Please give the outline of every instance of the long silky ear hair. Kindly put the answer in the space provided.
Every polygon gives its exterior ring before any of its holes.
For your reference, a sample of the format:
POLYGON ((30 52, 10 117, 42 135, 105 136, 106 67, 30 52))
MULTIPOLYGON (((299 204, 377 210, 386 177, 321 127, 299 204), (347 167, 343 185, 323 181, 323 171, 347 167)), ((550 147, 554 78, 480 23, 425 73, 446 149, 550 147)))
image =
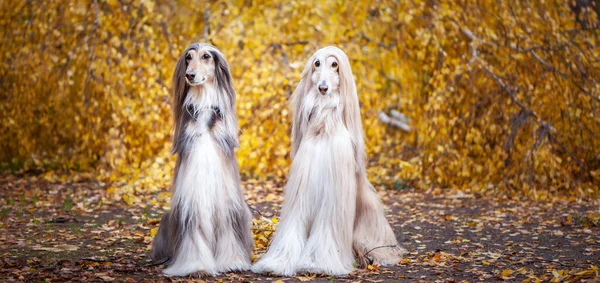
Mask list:
POLYGON ((307 62, 301 76, 301 79, 294 92, 291 99, 291 107, 294 114, 292 124, 292 134, 291 132, 292 141, 291 158, 293 159, 300 145, 306 126, 308 117, 304 117, 302 106, 306 93, 311 89, 312 85, 311 77, 313 72, 312 61, 313 63, 316 52, 315 55, 311 56, 307 62))
POLYGON ((186 83, 185 76, 187 68, 186 55, 190 50, 199 50, 200 46, 199 44, 192 44, 187 47, 180 57, 176 65, 172 80, 173 86, 172 96, 173 110, 173 116, 175 124, 175 129, 172 152, 175 153, 181 153, 183 150, 183 136, 185 117, 183 110, 183 106, 190 86, 186 83))
POLYGON ((238 128, 237 115, 235 109, 236 94, 233 85, 231 72, 227 61, 225 57, 218 49, 211 45, 207 44, 204 44, 200 47, 208 46, 208 49, 213 58, 215 66, 215 88, 218 94, 219 99, 221 103, 221 110, 224 126, 219 128, 219 133, 215 135, 216 139, 223 151, 228 156, 233 156, 234 148, 239 147, 238 128))
POLYGON ((217 90, 221 95, 225 95, 228 101, 227 106, 233 109, 235 105, 236 94, 232 82, 232 77, 228 63, 223 54, 218 50, 214 46, 206 44, 208 46, 212 48, 208 50, 212 56, 215 63, 215 86, 217 90))
POLYGON ((339 92, 343 109, 343 117, 346 128, 351 132, 352 136, 355 153, 355 157, 357 164, 357 172, 364 173, 365 170, 366 156, 359 102, 355 82, 349 60, 346 54, 341 49, 331 46, 323 48, 334 55, 338 61, 339 66, 338 70, 340 78, 339 92))
POLYGON ((357 167, 357 173, 362 176, 366 173, 365 169, 366 157, 363 131, 360 113, 360 109, 356 87, 352 71, 348 57, 341 49, 333 46, 328 46, 317 51, 308 61, 303 72, 301 81, 296 89, 292 102, 293 108, 295 109, 292 132, 293 145, 292 148, 292 159, 298 149, 306 123, 307 117, 303 117, 303 113, 300 109, 305 94, 312 86, 311 78, 313 69, 312 63, 316 54, 323 53, 334 56, 337 60, 339 65, 338 70, 340 78, 339 91, 344 122, 346 127, 351 133, 357 167))

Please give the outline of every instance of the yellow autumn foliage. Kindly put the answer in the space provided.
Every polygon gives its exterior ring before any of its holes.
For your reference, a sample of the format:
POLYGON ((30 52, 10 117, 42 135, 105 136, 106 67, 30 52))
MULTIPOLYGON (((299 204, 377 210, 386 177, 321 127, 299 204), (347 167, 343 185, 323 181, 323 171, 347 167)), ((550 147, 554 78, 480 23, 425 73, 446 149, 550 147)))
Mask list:
POLYGON ((241 146, 237 153, 242 175, 248 178, 285 178, 289 168, 289 127, 291 122, 288 99, 299 79, 305 61, 318 47, 337 45, 349 54, 359 93, 368 149, 370 178, 375 182, 398 190, 408 185, 423 188, 457 188, 474 192, 493 192, 521 193, 537 199, 547 199, 558 193, 579 197, 598 196, 600 176, 600 68, 599 1, 386 1, 251 1, 170 1, 160 0, 26 1, 0 0, 0 90, 0 164, 4 170, 43 169, 50 180, 60 172, 73 171, 114 182, 131 194, 129 201, 135 202, 135 192, 163 191, 170 183, 174 160, 170 153, 172 127, 169 98, 170 80, 178 55, 192 42, 212 42, 228 57, 238 95, 237 106, 241 130, 241 146), (411 129, 408 133, 380 122, 377 115, 397 110, 408 117, 411 129))

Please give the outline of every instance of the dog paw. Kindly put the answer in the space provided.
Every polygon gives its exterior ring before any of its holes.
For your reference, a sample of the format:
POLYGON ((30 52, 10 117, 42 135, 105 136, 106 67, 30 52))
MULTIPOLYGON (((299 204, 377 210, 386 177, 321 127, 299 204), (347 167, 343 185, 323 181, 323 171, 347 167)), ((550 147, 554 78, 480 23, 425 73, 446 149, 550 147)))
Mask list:
POLYGON ((285 276, 295 276, 296 272, 295 268, 292 264, 288 263, 286 264, 282 262, 278 262, 274 260, 264 259, 266 260, 261 260, 255 264, 251 267, 251 271, 255 273, 268 274, 280 275, 285 276))
POLYGON ((236 260, 231 260, 227 262, 218 265, 217 268, 219 273, 223 273, 239 271, 246 271, 250 270, 251 266, 250 260, 246 259, 238 259, 236 260))
POLYGON ((327 251, 321 248, 316 252, 307 252, 302 255, 297 265, 297 271, 312 273, 334 275, 346 275, 353 271, 353 258, 351 253, 347 257, 343 257, 334 250, 327 251))
POLYGON ((206 268, 202 262, 196 261, 188 261, 183 264, 179 265, 173 265, 163 270, 163 274, 171 276, 186 276, 193 273, 197 273, 199 277, 200 276, 207 275, 214 276, 218 274, 217 270, 213 268, 206 268))
POLYGON ((349 274, 353 270, 350 268, 346 268, 343 266, 338 264, 338 265, 333 264, 324 262, 313 262, 306 261, 298 263, 297 270, 300 273, 307 273, 320 274, 335 275, 340 276, 349 274))
POLYGON ((399 247, 387 248, 383 248, 379 250, 373 250, 369 253, 368 257, 372 260, 373 263, 377 263, 382 266, 386 266, 395 265, 399 263, 403 255, 407 253, 407 250, 402 247, 398 246, 399 247))

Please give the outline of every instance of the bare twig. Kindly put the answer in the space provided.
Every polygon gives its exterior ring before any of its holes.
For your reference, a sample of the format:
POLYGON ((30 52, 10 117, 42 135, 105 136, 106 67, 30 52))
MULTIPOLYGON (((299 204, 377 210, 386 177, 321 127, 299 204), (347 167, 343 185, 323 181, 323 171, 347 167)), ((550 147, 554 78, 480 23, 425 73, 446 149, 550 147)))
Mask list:
POLYGON ((363 258, 367 259, 369 262, 369 264, 373 263, 373 261, 372 259, 368 257, 368 254, 373 251, 382 248, 398 248, 398 245, 383 245, 385 246, 381 246, 375 247, 368 251, 363 255, 363 258))
POLYGON ((258 228, 254 228, 251 230, 259 232, 274 232, 276 231, 272 229, 258 228))
POLYGON ((295 41, 297 42, 291 42, 282 43, 280 44, 288 46, 299 45, 306 45, 311 43, 308 41, 295 41))
POLYGON ((159 261, 153 261, 150 263, 144 266, 146 267, 150 267, 162 265, 166 263, 171 259, 167 258, 164 258, 166 259, 163 259, 159 261))
POLYGON ((593 28, 588 28, 586 29, 578 28, 562 30, 561 29, 560 33, 567 33, 582 32, 593 31, 600 30, 600 27, 597 27, 593 28))
POLYGON ((397 86, 400 89, 402 89, 402 84, 398 80, 393 78, 389 76, 384 72, 383 68, 383 66, 381 71, 380 69, 380 75, 397 86))
POLYGON ((106 262, 110 260, 107 258, 90 257, 83 257, 85 258, 80 258, 83 260, 95 262, 106 262))
POLYGON ((360 36, 366 40, 370 42, 372 42, 383 48, 390 50, 392 50, 397 45, 396 42, 393 42, 389 44, 385 44, 369 37, 363 32, 361 30, 360 36))
POLYGON ((267 219, 268 218, 264 217, 262 213, 255 208, 249 205, 249 207, 252 211, 257 213, 261 218, 263 218, 267 219))
MULTIPOLYGON (((93 3, 95 10, 95 17, 92 29, 88 38, 87 44, 90 48, 88 59, 88 64, 92 65, 91 62, 95 57, 95 49, 97 41, 92 44, 92 40, 94 35, 95 35, 99 25, 99 10, 98 1, 94 0, 93 3)), ((84 105, 88 106, 89 101, 89 97, 88 93, 87 93, 92 70, 88 70, 84 84, 83 96, 84 100, 84 105)))
MULTIPOLYGON (((532 55, 535 59, 551 71, 556 72, 562 76, 563 78, 567 78, 568 76, 557 68, 553 66, 543 59, 535 52, 534 48, 522 49, 517 47, 511 46, 506 47, 510 49, 522 53, 528 53, 532 55)), ((465 27, 462 27, 461 30, 463 33, 473 41, 480 42, 486 45, 493 47, 503 47, 493 43, 489 42, 482 39, 478 37, 469 29, 465 27)))
POLYGON ((480 64, 481 67, 485 72, 487 74, 494 79, 501 88, 509 95, 510 99, 522 109, 528 110, 531 111, 531 115, 538 117, 538 115, 532 110, 531 110, 520 101, 517 98, 513 90, 510 89, 508 85, 504 83, 500 77, 493 72, 486 66, 484 64, 480 64))
POLYGON ((168 46, 169 50, 169 55, 170 55, 175 59, 177 58, 176 55, 174 57, 172 50, 174 50, 174 48, 172 48, 172 44, 170 39, 171 37, 169 31, 168 33, 168 28, 166 22, 164 22, 164 21, 160 23, 160 26, 168 46))
POLYGON ((560 146, 562 150, 569 154, 572 159, 576 162, 578 166, 582 169, 584 168, 584 166, 583 162, 576 157, 571 151, 567 150, 566 146, 559 140, 556 138, 554 134, 550 131, 548 131, 548 138, 552 141, 553 141, 560 146))
POLYGON ((373 248, 363 255, 364 256, 366 257, 369 253, 377 249, 384 248, 396 248, 399 246, 395 245, 387 245, 383 246, 380 246, 373 248))
POLYGON ((505 152, 507 153, 507 157, 505 161, 505 166, 511 165, 512 160, 512 156, 511 151, 513 147, 513 144, 519 130, 524 126, 526 121, 532 114, 531 112, 523 109, 521 109, 513 119, 511 125, 511 131, 505 143, 504 148, 505 152))

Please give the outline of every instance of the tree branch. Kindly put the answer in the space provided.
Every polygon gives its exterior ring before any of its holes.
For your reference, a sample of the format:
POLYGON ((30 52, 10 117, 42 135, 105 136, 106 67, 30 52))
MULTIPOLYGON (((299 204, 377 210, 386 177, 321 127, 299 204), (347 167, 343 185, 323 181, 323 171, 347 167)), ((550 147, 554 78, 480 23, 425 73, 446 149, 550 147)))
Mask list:
POLYGON ((361 30, 360 35, 361 37, 370 42, 372 42, 378 45, 379 46, 389 50, 391 50, 396 47, 396 42, 393 42, 387 45, 381 42, 375 40, 369 37, 363 32, 361 30))
MULTIPOLYGON (((544 60, 535 52, 534 48, 523 49, 516 47, 508 46, 504 48, 506 48, 522 53, 528 53, 532 55, 535 59, 543 65, 549 70, 555 72, 559 73, 564 79, 569 77, 564 73, 544 60)), ((492 47, 504 47, 484 40, 476 36, 472 31, 465 27, 462 27, 461 30, 463 33, 473 41, 477 41, 492 47)))
MULTIPOLYGON (((95 35, 99 25, 99 10, 98 1, 94 0, 93 3, 95 10, 95 17, 92 29, 88 38, 87 44, 90 50, 87 63, 91 65, 91 61, 95 59, 95 52, 96 42, 92 43, 93 36, 95 35)), ((87 93, 92 70, 90 68, 86 75, 86 79, 85 79, 83 92, 84 104, 87 107, 89 103, 89 96, 87 93)))
MULTIPOLYGON (((552 132, 555 128, 549 123, 543 120, 536 112, 529 108, 523 103, 519 101, 514 91, 503 81, 501 77, 494 73, 486 64, 486 62, 478 57, 477 48, 477 41, 489 44, 475 36, 468 28, 461 28, 464 34, 472 40, 472 57, 468 65, 470 66, 474 63, 479 63, 480 68, 500 86, 501 88, 519 108, 529 116, 533 116, 538 119, 534 121, 539 125, 538 131, 538 135, 532 150, 535 151, 541 144, 542 138, 547 137, 551 141, 558 145, 564 151, 569 155, 578 166, 583 174, 584 166, 583 162, 580 160, 570 151, 566 147, 561 141, 556 138, 552 132)), ((526 52, 533 54, 536 59, 547 67, 552 68, 561 75, 562 73, 546 62, 537 55, 533 49, 526 52)), ((511 47, 510 49, 519 51, 519 49, 511 47)), ((531 151, 527 154, 530 156, 531 151)), ((564 79, 568 76, 564 75, 564 79)))

